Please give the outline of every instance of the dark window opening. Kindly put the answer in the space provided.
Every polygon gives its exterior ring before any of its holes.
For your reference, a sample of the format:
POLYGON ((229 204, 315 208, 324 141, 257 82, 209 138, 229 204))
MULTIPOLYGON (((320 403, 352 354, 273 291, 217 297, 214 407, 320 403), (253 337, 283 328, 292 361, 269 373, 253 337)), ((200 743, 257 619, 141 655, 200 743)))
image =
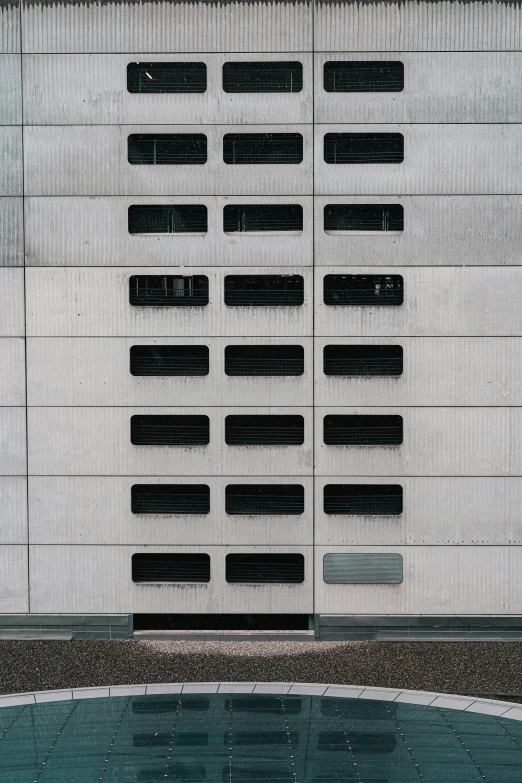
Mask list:
POLYGON ((223 158, 225 163, 230 164, 297 164, 303 161, 303 136, 298 133, 252 133, 234 134, 224 135, 223 144, 223 158))
POLYGON ((206 91, 207 85, 207 71, 206 64, 202 62, 134 62, 127 65, 127 90, 132 93, 202 93, 206 91))
POLYGON ((324 301, 326 305, 390 306, 398 306, 403 304, 404 295, 403 286, 403 278, 399 275, 325 275, 323 283, 324 301))
POLYGON ((324 513, 332 515, 398 515, 402 513, 403 507, 403 488, 399 485, 355 484, 329 484, 324 486, 324 513))
POLYGON ((228 62, 223 65, 223 91, 230 93, 262 93, 299 92, 303 88, 302 63, 295 61, 282 61, 276 62, 258 61, 256 62, 228 62))
POLYGON ((404 136, 399 133, 329 133, 324 136, 324 161, 329 164, 368 164, 381 163, 385 164, 402 163, 404 159, 404 136))
MULTIPOLYGON (((172 779, 181 783, 204 783, 206 780, 206 769, 203 765, 195 764, 174 763, 171 761, 168 768, 170 777, 172 775, 172 779)), ((157 769, 146 768, 137 772, 137 783, 164 783, 165 779, 165 766, 157 769)))
POLYGON ((204 164, 207 160, 207 137, 203 134, 133 134, 128 137, 128 161, 132 164, 161 165, 189 165, 204 164))
POLYGON ((265 485, 257 484, 241 484, 237 485, 227 485, 226 490, 226 513, 232 515, 301 515, 304 511, 304 486, 297 484, 287 484, 283 485, 269 484, 265 485))
POLYGON ((403 371, 403 346, 391 345, 328 345, 323 348, 323 368, 325 375, 334 376, 400 376, 403 371))
POLYGON ((230 554, 226 556, 226 581, 230 583, 302 583, 304 579, 304 555, 291 553, 293 554, 230 554))
POLYGON ((293 204, 235 205, 231 204, 224 207, 224 233, 261 233, 268 232, 277 234, 285 232, 299 233, 303 231, 303 209, 301 205, 293 204))
POLYGON ((304 278, 299 275, 226 275, 225 280, 225 288, 224 301, 227 306, 301 306, 304 301, 304 278))
POLYGON ((298 376, 304 374, 304 347, 297 345, 276 346, 270 345, 232 345, 225 348, 225 373, 230 376, 298 376))
MULTIPOLYGON (((150 697, 142 699, 133 698, 131 704, 132 713, 141 715, 144 714, 160 714, 164 713, 175 712, 180 708, 184 711, 197 712, 208 711, 210 707, 210 700, 201 696, 195 695, 191 697, 184 696, 180 693, 175 695, 157 695, 154 699, 150 697)), ((160 617, 164 615, 134 615, 134 630, 159 630, 161 626, 156 626, 140 625, 139 618, 160 617)))
POLYGON ((130 373, 135 376, 206 376, 209 372, 209 347, 202 345, 135 345, 130 348, 130 373))
POLYGON ((192 446, 208 445, 210 439, 209 428, 209 417, 205 415, 133 415, 131 419, 131 443, 135 445, 177 446, 194 445, 192 446))
POLYGON ((388 721, 397 717, 397 711, 401 704, 389 702, 383 702, 363 700, 347 700, 329 697, 323 697, 321 700, 321 715, 336 718, 344 718, 356 721, 360 720, 377 721, 388 721))
MULTIPOLYGON (((391 753, 395 750, 397 744, 395 735, 391 732, 360 732, 350 730, 350 749, 352 753, 372 754, 391 753)), ((317 745, 318 750, 330 752, 346 751, 346 736, 344 731, 332 731, 330 732, 320 732, 319 735, 317 745)))
MULTIPOLYGON (((302 701, 300 697, 292 696, 275 696, 255 694, 253 698, 249 695, 231 697, 224 702, 224 709, 257 714, 296 715, 300 714, 302 709, 302 701)), ((280 630, 307 630, 307 615, 274 615, 274 617, 287 617, 299 620, 291 626, 285 626, 277 629, 280 630)), ((263 776, 264 781, 279 777, 278 770, 274 775, 263 776)), ((250 776, 246 779, 251 780, 257 779, 257 776, 250 776)))
POLYGON ((300 415, 228 415, 225 420, 225 440, 228 445, 268 446, 302 445, 304 441, 304 418, 300 415))
MULTIPOLYGON (((304 614, 198 614, 134 614, 134 630, 202 630, 244 631, 255 630, 309 630, 309 616, 304 614)), ((257 695, 248 707, 244 700, 248 697, 240 697, 241 702, 236 705, 237 709, 251 710, 273 708, 278 705, 278 710, 281 711, 281 699, 268 696, 257 695)), ((177 697, 168 697, 171 705, 177 703, 177 697)), ((146 700, 138 703, 143 705, 143 711, 146 711, 146 705, 150 703, 146 700)), ((300 707, 300 700, 295 698, 294 703, 300 707)), ((209 703, 206 698, 207 708, 209 703)), ((197 703, 204 701, 200 699, 197 703)))
POLYGON ((324 89, 328 92, 401 92, 404 87, 404 64, 399 61, 329 61, 324 64, 324 89))
POLYGON ((398 204, 329 204, 324 207, 324 229, 326 233, 341 232, 377 232, 404 231, 404 213, 403 206, 398 204))
POLYGON ((131 205, 128 210, 128 229, 130 234, 175 234, 206 233, 208 228, 208 215, 206 205, 131 205))
POLYGON ((186 582, 202 582, 206 583, 210 581, 210 555, 202 553, 193 554, 177 553, 167 553, 157 554, 141 553, 132 555, 132 581, 137 582, 163 582, 167 583, 186 582))
POLYGON ((208 278, 202 274, 189 277, 176 276, 136 275, 129 278, 129 300, 131 305, 136 306, 162 307, 169 306, 206 306, 209 300, 208 285, 208 278))
POLYGON ((134 514, 180 514, 205 515, 210 512, 210 489, 208 485, 200 484, 139 484, 131 486, 131 509, 134 514))
POLYGON ((326 415, 323 422, 323 436, 325 445, 372 446, 400 445, 403 441, 403 418, 398 415, 326 415))

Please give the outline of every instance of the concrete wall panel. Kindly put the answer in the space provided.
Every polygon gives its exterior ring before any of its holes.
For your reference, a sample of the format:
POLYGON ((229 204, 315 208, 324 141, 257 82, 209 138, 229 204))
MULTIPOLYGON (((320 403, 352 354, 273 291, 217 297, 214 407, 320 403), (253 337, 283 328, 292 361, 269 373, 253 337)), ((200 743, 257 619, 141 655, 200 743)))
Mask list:
MULTIPOLYGON (((0 125, 9 125, 20 124, 22 120, 21 65, 21 56, 17 54, 0 54, 0 125)), ((0 20, 2 13, 0 9, 0 20)))
MULTIPOLYGON (((28 544, 27 507, 27 480, 25 476, 0 476, 0 496, 2 500, 0 507, 0 545, 28 544)), ((3 573, 2 582, 7 578, 3 573)), ((2 587, 0 585, 0 596, 2 587)), ((0 561, 2 556, 0 553, 0 561)))
POLYGON ((20 5, 19 0, 1 0, 0 5, 0 53, 19 53, 21 41, 20 34, 20 5))
POLYGON ((0 267, 4 266, 24 266, 23 220, 23 199, 20 197, 0 197, 0 267))
POLYGON ((2 165, 0 168, 0 196, 18 196, 22 195, 22 128, 18 126, 0 125, 0 154, 2 161, 2 165))
POLYGON ((26 412, 25 407, 0 407, 0 476, 16 476, 26 474, 26 412))
POLYGON ((0 406, 16 406, 25 405, 25 365, 24 342, 23 338, 0 338, 0 367, 3 369, 0 373, 0 406))
POLYGON ((0 336, 4 337, 19 336, 24 336, 24 269, 9 269, 0 267, 0 336))
POLYGON ((28 546, 13 545, 0 546, 0 571, 2 578, 0 585, 0 612, 5 613, 17 613, 28 612, 28 546))

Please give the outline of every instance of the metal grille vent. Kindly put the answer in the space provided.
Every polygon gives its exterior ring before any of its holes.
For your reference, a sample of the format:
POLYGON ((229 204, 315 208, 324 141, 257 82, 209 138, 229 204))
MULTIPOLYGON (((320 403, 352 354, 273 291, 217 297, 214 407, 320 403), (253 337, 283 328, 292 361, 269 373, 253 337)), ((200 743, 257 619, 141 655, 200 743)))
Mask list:
POLYGON ((131 305, 136 306, 162 307, 171 306, 207 306, 209 299, 208 278, 202 274, 190 277, 174 276, 136 275, 129 278, 129 300, 131 305))
POLYGON ((210 513, 210 489, 208 485, 200 484, 156 484, 138 484, 131 487, 131 511, 136 514, 181 514, 204 515, 210 513))
POLYGON ((390 306, 398 306, 403 304, 404 296, 403 278, 399 275, 325 275, 323 283, 324 301, 326 305, 390 306))
POLYGON ((207 137, 203 134, 133 134, 128 136, 128 161, 132 164, 163 165, 187 165, 204 164, 207 160, 207 137))
POLYGON ((225 373, 230 376, 298 376, 304 374, 304 346, 243 345, 241 346, 225 346, 225 373))
POLYGON ((135 376, 206 376, 209 372, 209 350, 208 346, 196 345, 181 346, 175 345, 138 345, 130 347, 130 373, 135 376))
POLYGON ((394 553, 386 554, 382 553, 358 554, 333 553, 324 555, 323 562, 323 578, 325 583, 330 584, 400 584, 403 580, 403 559, 401 555, 394 553))
POLYGON ((323 421, 323 428, 324 441, 325 445, 370 446, 400 445, 403 441, 403 418, 398 415, 326 415, 323 421))
POLYGON ((295 61, 283 61, 273 62, 261 61, 259 62, 231 62, 223 64, 223 91, 230 93, 265 93, 298 92, 303 88, 302 63, 295 61))
POLYGON ((204 62, 135 62, 127 64, 127 90, 132 93, 204 93, 207 88, 207 68, 204 62))
POLYGON ((404 210, 402 205, 396 204, 329 204, 324 207, 324 229, 326 233, 343 232, 367 232, 404 231, 404 210))
POLYGON ((226 580, 230 583, 302 583, 304 579, 304 555, 291 553, 293 554, 230 554, 226 556, 226 580))
POLYGON ((210 555, 202 553, 193 554, 175 553, 157 554, 141 553, 132 555, 132 578, 134 582, 164 582, 168 583, 179 582, 210 582, 210 555))
POLYGON ((353 484, 326 484, 324 488, 324 513, 334 515, 398 515, 402 513, 403 507, 403 488, 399 485, 353 484))
POLYGON ((210 439, 209 432, 209 417, 205 415, 133 415, 131 419, 131 443, 135 445, 178 446, 196 446, 207 445, 210 439))
POLYGON ((303 161, 303 136, 298 133, 245 133, 243 134, 225 134, 223 141, 223 158, 225 163, 230 164, 297 164, 303 161))
POLYGON ((299 275, 226 275, 225 280, 225 304, 231 306, 301 306, 304 301, 304 278, 299 275))
POLYGON ((228 485, 225 492, 226 496, 226 513, 232 515, 301 515, 304 511, 304 486, 296 484, 279 485, 273 484, 264 485, 256 484, 250 485, 243 484, 239 485, 228 485))
POLYGON ((267 232, 277 234, 285 232, 300 233, 303 229, 303 209, 301 205, 295 204, 230 205, 224 206, 224 233, 263 233, 267 232))
POLYGON ((228 415, 225 420, 225 440, 228 445, 263 446, 275 446, 302 445, 304 441, 304 417, 299 415, 228 415))
POLYGON ((334 376, 400 376, 403 371, 403 346, 393 345, 326 345, 323 351, 323 368, 325 375, 334 376))
POLYGON ((399 61, 329 61, 324 64, 324 88, 326 92, 401 92, 404 87, 404 64, 399 61))
POLYGON ((128 229, 130 234, 187 234, 194 233, 199 234, 206 233, 208 228, 208 221, 207 206, 194 204, 192 205, 130 205, 128 212, 128 229))
POLYGON ((324 138, 324 161, 329 164, 371 164, 378 163, 383 164, 402 163, 404 159, 404 136, 399 133, 327 133, 324 138))

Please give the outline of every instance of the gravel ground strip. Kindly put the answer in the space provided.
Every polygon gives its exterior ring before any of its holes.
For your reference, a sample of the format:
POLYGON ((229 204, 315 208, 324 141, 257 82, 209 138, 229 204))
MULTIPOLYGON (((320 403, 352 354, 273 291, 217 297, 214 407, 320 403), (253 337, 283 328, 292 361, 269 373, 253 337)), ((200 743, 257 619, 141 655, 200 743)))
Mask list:
POLYGON ((323 682, 458 693, 522 694, 522 642, 455 643, 435 642, 260 642, 128 641, 0 641, 0 692, 4 693, 105 685, 172 682, 237 681, 323 682))

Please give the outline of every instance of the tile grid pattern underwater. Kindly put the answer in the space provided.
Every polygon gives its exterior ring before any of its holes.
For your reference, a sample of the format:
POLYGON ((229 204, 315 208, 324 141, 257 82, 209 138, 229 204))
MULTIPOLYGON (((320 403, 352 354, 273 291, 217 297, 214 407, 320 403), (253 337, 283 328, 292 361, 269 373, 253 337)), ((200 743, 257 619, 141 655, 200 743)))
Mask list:
POLYGON ((381 701, 344 698, 220 693, 216 694, 174 694, 83 699, 0 708, 0 783, 171 783, 246 783, 403 783, 520 783, 522 779, 522 721, 451 709, 381 701))

